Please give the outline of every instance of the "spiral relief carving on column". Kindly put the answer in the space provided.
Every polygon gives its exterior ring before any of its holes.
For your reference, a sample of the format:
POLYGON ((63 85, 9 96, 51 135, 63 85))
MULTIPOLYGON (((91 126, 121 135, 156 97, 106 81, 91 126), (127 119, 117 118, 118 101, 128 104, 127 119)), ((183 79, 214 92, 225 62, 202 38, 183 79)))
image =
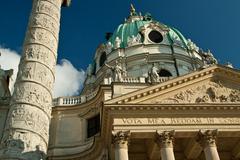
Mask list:
POLYGON ((3 159, 12 159, 10 158, 25 159, 31 156, 31 159, 45 159, 48 145, 49 131, 49 126, 51 113, 53 84, 55 79, 55 69, 57 54, 60 20, 60 14, 61 6, 70 4, 70 0, 33 0, 33 5, 30 17, 23 47, 22 56, 19 66, 19 70, 12 99, 10 104, 10 108, 7 122, 1 144, 1 148, 0 157, 3 159))

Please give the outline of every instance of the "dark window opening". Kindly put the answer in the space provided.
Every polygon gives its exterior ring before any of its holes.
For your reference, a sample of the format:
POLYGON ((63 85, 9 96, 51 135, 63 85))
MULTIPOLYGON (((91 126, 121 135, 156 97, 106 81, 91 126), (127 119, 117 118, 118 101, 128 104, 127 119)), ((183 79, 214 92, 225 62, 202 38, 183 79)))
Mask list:
POLYGON ((160 77, 171 77, 172 75, 170 72, 164 69, 161 69, 158 74, 159 74, 160 77))
POLYGON ((150 32, 148 36, 151 41, 155 43, 159 43, 163 41, 163 37, 161 33, 155 30, 154 30, 150 32))
POLYGON ((100 114, 97 115, 87 120, 87 138, 91 137, 97 134, 100 130, 100 114))
POLYGON ((10 76, 7 76, 7 81, 6 79, 7 82, 8 87, 9 86, 10 80, 10 76))
POLYGON ((97 74, 96 73, 96 63, 94 61, 93 68, 93 75, 97 74))
POLYGON ((137 33, 141 36, 141 42, 144 42, 144 36, 141 32, 137 33))
POLYGON ((104 52, 101 54, 99 66, 102 67, 104 64, 107 58, 106 53, 107 52, 104 52))

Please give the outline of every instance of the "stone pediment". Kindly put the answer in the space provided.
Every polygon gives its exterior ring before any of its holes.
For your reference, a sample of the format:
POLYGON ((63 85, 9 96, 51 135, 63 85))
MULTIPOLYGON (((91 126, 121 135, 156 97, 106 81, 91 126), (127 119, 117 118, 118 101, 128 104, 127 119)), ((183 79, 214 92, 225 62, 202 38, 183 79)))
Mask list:
POLYGON ((168 103, 221 103, 228 102, 226 103, 236 102, 240 102, 240 90, 238 89, 228 88, 223 85, 221 81, 216 82, 212 81, 210 81, 203 84, 197 85, 188 89, 178 91, 177 93, 169 96, 169 98, 164 97, 164 98, 159 97, 149 100, 145 101, 145 103, 147 102, 156 104, 157 103, 163 104, 168 103))
POLYGON ((217 65, 216 65, 199 71, 197 71, 184 76, 178 77, 160 84, 141 89, 131 93, 118 97, 105 102, 107 104, 167 104, 190 103, 240 103, 240 71, 217 65))

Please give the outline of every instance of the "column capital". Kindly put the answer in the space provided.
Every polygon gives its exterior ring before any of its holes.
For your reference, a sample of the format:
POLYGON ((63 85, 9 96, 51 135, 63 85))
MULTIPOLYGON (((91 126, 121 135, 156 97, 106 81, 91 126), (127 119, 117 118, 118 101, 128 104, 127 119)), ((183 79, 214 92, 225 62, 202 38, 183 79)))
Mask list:
POLYGON ((218 134, 218 130, 217 129, 215 130, 199 130, 197 138, 197 141, 203 148, 208 147, 216 147, 216 139, 218 134))
POLYGON ((174 130, 170 131, 156 131, 156 135, 155 140, 156 142, 160 148, 173 148, 173 144, 175 132, 174 130))
POLYGON ((129 143, 129 139, 131 134, 130 130, 128 131, 116 131, 118 132, 114 131, 112 133, 112 143, 121 148, 125 148, 127 147, 129 143))
POLYGON ((62 5, 63 7, 67 7, 70 6, 71 2, 71 0, 62 0, 62 5))

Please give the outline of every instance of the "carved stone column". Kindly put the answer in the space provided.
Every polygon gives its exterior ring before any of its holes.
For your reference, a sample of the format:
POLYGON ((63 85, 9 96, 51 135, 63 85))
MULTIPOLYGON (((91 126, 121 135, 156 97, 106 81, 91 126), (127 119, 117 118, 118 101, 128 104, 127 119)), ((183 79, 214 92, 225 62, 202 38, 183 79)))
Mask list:
POLYGON ((49 133, 49 126, 51 113, 53 84, 55 79, 55 69, 57 54, 60 20, 61 5, 69 5, 70 0, 33 0, 32 9, 25 38, 21 60, 19 66, 19 70, 10 106, 7 122, 1 142, 1 146, 0 159, 19 159, 23 160, 28 159, 34 160, 45 159, 48 145, 49 133))
POLYGON ((113 132, 112 135, 112 143, 114 144, 115 148, 115 160, 127 160, 129 159, 128 154, 128 147, 130 135, 130 131, 120 131, 118 132, 113 132))
POLYGON ((207 131, 200 130, 198 134, 198 136, 197 140, 202 147, 203 148, 206 159, 207 160, 220 160, 217 149, 216 144, 216 139, 218 131, 216 130, 205 130, 207 131))
POLYGON ((156 134, 156 142, 160 148, 161 156, 161 160, 175 160, 173 149, 173 141, 174 139, 175 131, 165 131, 161 132, 157 131, 156 134))

